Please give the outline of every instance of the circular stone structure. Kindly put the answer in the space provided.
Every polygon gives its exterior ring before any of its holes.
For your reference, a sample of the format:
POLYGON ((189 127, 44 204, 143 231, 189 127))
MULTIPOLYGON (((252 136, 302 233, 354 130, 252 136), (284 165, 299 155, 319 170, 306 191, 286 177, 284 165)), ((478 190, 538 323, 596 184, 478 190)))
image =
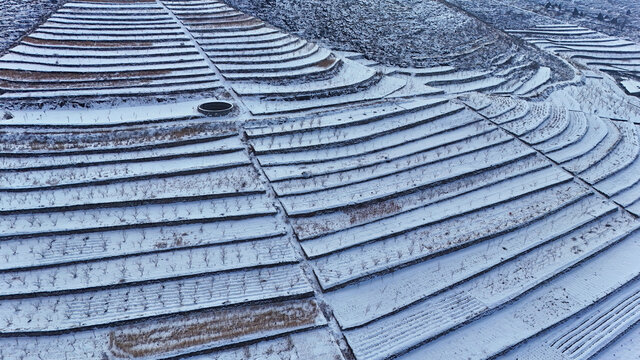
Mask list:
POLYGON ((233 110, 234 106, 232 103, 225 101, 211 101, 213 102, 208 102, 198 105, 198 111, 203 114, 209 116, 222 116, 227 114, 233 110))

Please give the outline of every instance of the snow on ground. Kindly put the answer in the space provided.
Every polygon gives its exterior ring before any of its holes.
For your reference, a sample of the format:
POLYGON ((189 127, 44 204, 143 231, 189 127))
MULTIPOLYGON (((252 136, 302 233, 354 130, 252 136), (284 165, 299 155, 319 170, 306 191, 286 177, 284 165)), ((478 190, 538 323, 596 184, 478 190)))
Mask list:
MULTIPOLYGON (((0 59, 0 359, 146 359, 169 358, 202 359, 593 359, 632 358, 637 347, 640 265, 640 102, 617 85, 621 73, 628 93, 635 92, 636 44, 523 10, 498 27, 508 8, 486 23, 442 2, 331 2, 332 7, 313 2, 242 2, 241 6, 263 12, 283 30, 216 0, 104 1, 70 1, 0 59), (233 101, 236 110, 221 117, 204 116, 195 110, 201 101, 233 101), (376 33, 380 41, 336 52, 325 44, 347 35, 352 47, 376 33), (402 38, 409 45, 391 47, 389 42, 402 38)), ((497 2, 474 3, 470 10, 486 15, 497 2)))
POLYGON ((640 95, 640 82, 639 82, 635 80, 631 80, 627 79, 629 80, 624 80, 620 83, 623 85, 627 92, 633 95, 640 95))

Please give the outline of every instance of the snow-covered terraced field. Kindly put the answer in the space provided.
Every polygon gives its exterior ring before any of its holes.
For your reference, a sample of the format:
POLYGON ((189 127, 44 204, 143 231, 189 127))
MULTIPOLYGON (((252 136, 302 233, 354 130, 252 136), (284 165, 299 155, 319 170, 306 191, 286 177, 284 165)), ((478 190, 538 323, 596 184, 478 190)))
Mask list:
MULTIPOLYGON (((640 129, 633 123, 625 121, 613 121, 576 111, 567 111, 564 107, 547 104, 539 105, 537 110, 524 101, 509 100, 505 101, 492 101, 490 106, 479 111, 497 124, 520 137, 524 141, 564 168, 636 215, 640 214, 640 199, 638 170, 640 166, 640 129)), ((471 103, 479 101, 476 97, 471 103)))
MULTIPOLYGON (((453 104, 414 101, 393 109, 363 108, 345 113, 338 124, 325 117, 247 130, 249 141, 290 219, 295 232, 356 358, 373 359, 400 356, 420 358, 482 358, 496 355, 551 325, 550 319, 508 320, 500 309, 531 291, 544 293, 569 280, 566 270, 587 263, 603 250, 620 243, 634 243, 635 219, 578 181, 538 150, 536 144, 560 147, 559 143, 575 141, 580 130, 558 125, 569 121, 563 111, 542 106, 530 110, 524 101, 512 100, 512 104, 497 101, 477 114, 453 104), (475 318, 487 323, 504 321, 514 335, 483 347, 470 346, 457 352, 452 340, 468 332, 463 325, 476 326, 475 318)), ((605 286, 601 293, 586 291, 575 305, 562 311, 569 316, 616 288, 605 286)), ((544 311, 556 312, 557 303, 542 304, 544 311)), ((615 169, 601 169, 604 174, 615 173, 615 169)))
POLYGON ((398 79, 383 79, 375 70, 345 58, 341 58, 331 51, 272 27, 260 20, 246 15, 219 1, 191 1, 169 0, 163 2, 184 25, 236 94, 242 98, 245 105, 255 115, 294 111, 352 102, 347 94, 358 93, 358 101, 377 99, 405 87, 405 81, 398 79))
POLYGON ((346 56, 372 68, 381 70, 385 74, 406 79, 412 84, 419 84, 412 92, 421 93, 420 86, 424 85, 428 88, 437 88, 446 93, 455 95, 473 92, 479 92, 491 94, 509 95, 527 98, 535 97, 552 85, 550 68, 532 63, 521 64, 522 59, 514 56, 507 56, 497 61, 499 65, 507 68, 500 70, 500 68, 482 71, 461 70, 450 66, 442 66, 422 68, 402 68, 390 66, 384 66, 366 59, 359 53, 347 53, 346 56))
POLYGON ((539 25, 533 28, 521 30, 508 30, 509 33, 519 36, 542 49, 552 52, 566 58, 574 60, 588 67, 611 74, 619 81, 621 86, 630 94, 635 95, 639 93, 634 82, 640 78, 640 46, 631 41, 603 34, 578 26, 568 24, 566 25, 539 25))
POLYGON ((193 129, 186 125, 154 128, 155 139, 147 137, 150 130, 130 131, 130 140, 145 146, 123 147, 109 134, 90 131, 76 134, 78 150, 54 151, 59 135, 42 131, 25 141, 41 145, 42 149, 6 149, 2 156, 6 176, 1 217, 2 227, 0 305, 2 337, 1 358, 43 355, 64 357, 72 346, 75 358, 94 358, 92 354, 103 353, 119 357, 154 357, 182 354, 225 347, 263 337, 276 337, 272 345, 282 347, 280 335, 301 331, 295 341, 305 343, 307 328, 309 337, 326 337, 325 349, 317 348, 317 353, 340 354, 324 327, 327 322, 312 297, 313 289, 301 266, 296 247, 277 213, 237 131, 232 128, 195 124, 193 129), (191 333, 156 335, 166 326, 191 333), (29 336, 12 339, 11 334, 29 336))
MULTIPOLYGON (((29 110, 7 109, 0 128, 0 359, 394 359, 606 359, 633 354, 640 307, 640 220, 640 122, 622 93, 607 92, 626 108, 591 89, 615 84, 595 76, 562 89, 554 89, 552 68, 505 57, 503 70, 472 71, 445 65, 423 69, 384 67, 355 53, 334 51, 287 33, 216 0, 70 0, 0 60, 3 98, 20 98, 29 110), (181 93, 215 88, 220 98, 233 101, 238 110, 219 118, 196 115, 192 101, 170 100, 161 109, 174 107, 179 117, 163 111, 133 114, 128 107, 109 109, 35 109, 45 99, 181 93), (82 120, 82 115, 96 117, 95 123, 82 120)), ((525 36, 561 37, 578 62, 582 53, 631 47, 623 40, 603 40, 590 29, 555 26, 527 30, 525 36)))
POLYGON ((0 59, 0 98, 27 98, 117 95, 131 95, 165 93, 215 89, 221 87, 218 78, 193 45, 189 37, 166 9, 154 1, 140 2, 90 2, 70 1, 58 10, 33 32, 22 39, 20 43, 0 59))

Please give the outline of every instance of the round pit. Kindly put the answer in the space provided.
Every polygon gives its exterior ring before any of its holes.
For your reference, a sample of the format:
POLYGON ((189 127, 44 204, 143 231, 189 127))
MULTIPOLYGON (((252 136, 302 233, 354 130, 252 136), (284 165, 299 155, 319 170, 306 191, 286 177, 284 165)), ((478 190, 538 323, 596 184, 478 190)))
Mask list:
POLYGON ((225 101, 214 101, 210 102, 204 103, 198 106, 198 111, 203 114, 209 116, 222 116, 227 114, 233 110, 234 106, 232 103, 225 101))

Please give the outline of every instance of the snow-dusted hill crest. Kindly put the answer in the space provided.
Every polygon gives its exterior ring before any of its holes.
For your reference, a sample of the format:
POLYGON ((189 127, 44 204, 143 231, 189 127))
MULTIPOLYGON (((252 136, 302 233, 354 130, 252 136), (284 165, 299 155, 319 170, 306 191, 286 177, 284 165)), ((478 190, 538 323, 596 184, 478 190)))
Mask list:
MULTIPOLYGON (((470 68, 461 63, 424 67, 391 66, 368 60, 363 53, 337 51, 292 34, 216 0, 80 0, 68 2, 0 59, 0 358, 7 359, 485 359, 590 359, 631 358, 637 345, 640 237, 640 103, 622 91, 609 67, 582 61, 588 54, 621 54, 614 49, 634 52, 635 44, 593 35, 590 29, 572 26, 516 27, 507 38, 517 40, 522 32, 544 32, 542 39, 529 39, 554 63, 545 63, 518 52, 500 54, 491 66, 470 68), (221 117, 206 117, 195 110, 199 103, 218 99, 234 102, 235 110, 221 117), (555 61, 570 69, 570 77, 559 79, 555 61)), ((628 82, 637 59, 624 58, 628 82)), ((483 36, 471 42, 483 48, 483 36)))
POLYGON ((306 38, 315 39, 337 49, 356 51, 379 63, 391 66, 414 67, 429 67, 441 65, 455 66, 469 70, 504 70, 514 66, 525 66, 531 62, 554 69, 553 81, 569 80, 573 75, 566 65, 554 58, 520 43, 502 32, 500 27, 495 27, 471 14, 444 1, 402 1, 394 0, 380 1, 360 0, 347 2, 334 0, 326 1, 283 0, 270 2, 247 0, 230 0, 230 4, 271 22, 280 27, 306 38), (512 55, 512 59, 504 59, 507 54, 512 55))

